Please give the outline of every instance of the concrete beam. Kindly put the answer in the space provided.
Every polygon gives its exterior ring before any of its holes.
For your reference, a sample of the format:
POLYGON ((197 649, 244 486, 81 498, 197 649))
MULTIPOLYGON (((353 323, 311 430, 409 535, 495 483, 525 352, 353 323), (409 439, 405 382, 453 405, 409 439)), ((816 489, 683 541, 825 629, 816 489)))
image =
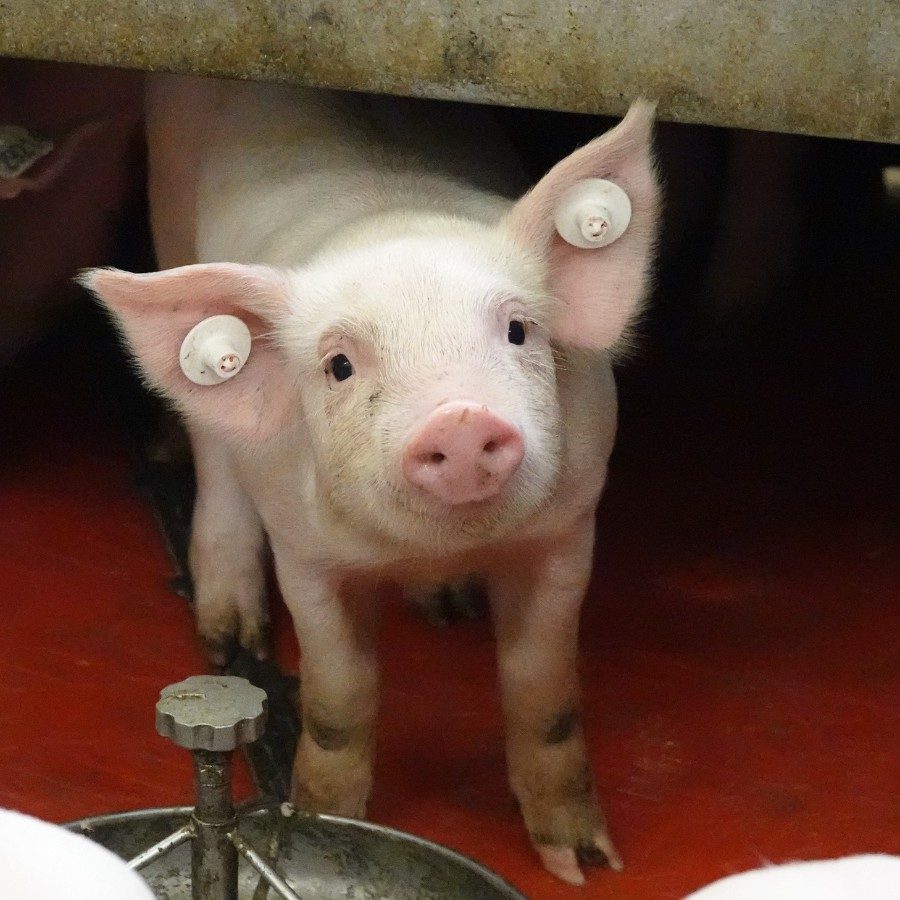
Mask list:
POLYGON ((83 62, 151 70, 167 70, 588 113, 619 114, 640 94, 659 100, 661 118, 686 122, 894 142, 900 137, 900 107, 897 86, 900 6, 893 0, 457 0, 29 0, 0 0, 0 55, 83 62))

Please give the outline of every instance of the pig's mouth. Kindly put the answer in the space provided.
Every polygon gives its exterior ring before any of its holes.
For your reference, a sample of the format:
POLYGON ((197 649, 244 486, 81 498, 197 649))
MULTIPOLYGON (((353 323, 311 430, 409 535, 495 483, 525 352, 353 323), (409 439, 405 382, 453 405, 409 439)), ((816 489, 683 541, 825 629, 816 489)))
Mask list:
POLYGON ((446 538, 457 536, 465 538, 484 537, 496 537, 519 526, 534 510, 534 504, 523 502, 515 482, 505 484, 496 494, 486 498, 467 499, 461 502, 449 504, 426 492, 406 485, 394 487, 394 501, 401 513, 412 518, 426 527, 433 536, 435 528, 446 538))

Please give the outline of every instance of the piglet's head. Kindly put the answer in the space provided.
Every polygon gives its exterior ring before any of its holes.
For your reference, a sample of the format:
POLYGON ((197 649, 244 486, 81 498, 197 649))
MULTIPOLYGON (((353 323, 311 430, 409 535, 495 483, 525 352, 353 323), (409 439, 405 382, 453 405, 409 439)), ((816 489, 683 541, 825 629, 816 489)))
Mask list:
POLYGON ((457 548, 511 531, 549 501, 566 465, 566 431, 556 367, 569 350, 606 352, 616 344, 644 296, 656 224, 657 194, 650 149, 652 108, 638 103, 617 128, 566 158, 493 224, 433 214, 365 226, 302 269, 282 270, 253 265, 203 264, 146 275, 95 269, 82 280, 113 312, 146 377, 192 421, 245 448, 309 457, 321 499, 345 522, 408 546, 457 548), (235 316, 248 326, 253 347, 237 375, 219 383, 196 384, 182 371, 180 355, 185 338, 202 320, 218 315, 235 316), (560 204, 584 181, 611 181, 628 196, 628 226, 612 243, 579 247, 561 237, 556 226, 560 204))

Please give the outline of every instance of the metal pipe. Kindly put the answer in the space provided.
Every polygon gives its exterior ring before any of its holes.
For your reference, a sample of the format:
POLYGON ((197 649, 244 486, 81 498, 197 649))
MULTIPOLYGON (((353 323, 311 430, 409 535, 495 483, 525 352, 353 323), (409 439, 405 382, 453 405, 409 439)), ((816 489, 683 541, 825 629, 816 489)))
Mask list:
POLYGON ((192 846, 192 874, 191 883, 193 900, 237 900, 238 857, 236 849, 229 836, 236 825, 236 816, 232 799, 230 754, 195 749, 194 756, 197 801, 192 818, 192 824, 195 834, 192 846))
POLYGON ((194 829, 192 824, 188 823, 130 860, 127 864, 129 868, 138 871, 166 854, 194 836, 194 829))
MULTIPOLYGON (((266 852, 265 859, 270 862, 273 867, 277 864, 278 857, 280 853, 286 819, 285 815, 279 815, 276 819, 276 824, 271 833, 266 852)), ((253 893, 251 900, 267 900, 270 886, 264 876, 260 875, 257 885, 253 893)))
POLYGON ((284 900, 303 900, 287 883, 237 832, 233 832, 230 836, 234 845, 240 853, 260 874, 268 883, 273 890, 284 900))

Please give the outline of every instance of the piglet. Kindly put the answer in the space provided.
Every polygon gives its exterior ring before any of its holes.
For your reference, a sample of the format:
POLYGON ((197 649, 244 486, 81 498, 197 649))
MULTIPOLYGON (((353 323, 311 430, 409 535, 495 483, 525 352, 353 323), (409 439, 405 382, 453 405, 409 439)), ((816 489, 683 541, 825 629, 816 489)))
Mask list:
POLYGON ((304 809, 363 817, 369 792, 378 681, 371 600, 374 583, 391 577, 417 598, 476 577, 486 586, 496 633, 510 781, 533 843, 547 869, 568 882, 582 883, 577 853, 598 848, 615 869, 621 866, 597 801, 580 721, 576 665, 579 612, 592 566, 595 508, 602 491, 616 426, 616 396, 610 361, 645 293, 657 223, 658 193, 651 151, 652 106, 638 101, 616 128, 561 161, 527 194, 513 154, 487 112, 412 101, 168 76, 150 81, 147 109, 152 223, 161 271, 149 274, 93 269, 82 280, 111 311, 148 382, 181 412, 192 437, 198 485, 190 552, 199 632, 219 664, 233 640, 262 657, 268 647, 262 558, 266 540, 301 647, 303 729, 294 764, 293 798, 304 809), (573 212, 572 198, 590 178, 612 182, 631 206, 625 230, 580 207, 573 212))

